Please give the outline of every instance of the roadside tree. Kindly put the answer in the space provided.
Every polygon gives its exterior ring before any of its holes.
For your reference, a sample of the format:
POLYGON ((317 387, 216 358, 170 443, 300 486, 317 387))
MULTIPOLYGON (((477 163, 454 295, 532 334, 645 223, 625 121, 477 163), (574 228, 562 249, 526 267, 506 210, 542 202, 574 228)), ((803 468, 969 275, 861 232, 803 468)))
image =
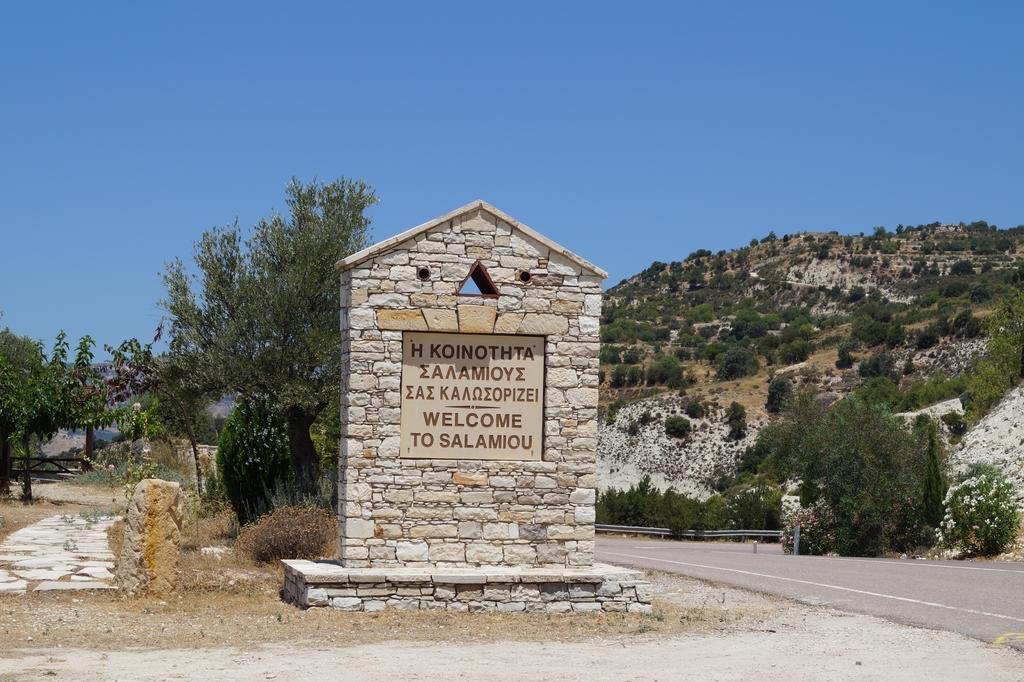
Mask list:
POLYGON ((363 182, 343 178, 330 183, 292 181, 285 190, 289 215, 274 215, 258 223, 247 240, 238 225, 207 231, 196 245, 195 260, 199 275, 195 279, 180 259, 168 265, 164 275, 172 348, 191 359, 187 369, 192 383, 244 398, 267 397, 280 406, 287 424, 289 451, 298 489, 312 492, 319 476, 319 461, 310 430, 340 387, 339 290, 334 262, 366 246, 370 221, 365 211, 377 202, 373 189, 363 182))

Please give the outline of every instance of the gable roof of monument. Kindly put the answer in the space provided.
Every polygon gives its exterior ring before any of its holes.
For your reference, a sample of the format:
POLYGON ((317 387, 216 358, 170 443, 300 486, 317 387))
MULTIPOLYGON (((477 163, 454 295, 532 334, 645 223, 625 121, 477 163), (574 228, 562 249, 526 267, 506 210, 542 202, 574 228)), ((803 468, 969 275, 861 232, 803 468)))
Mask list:
POLYGON ((345 270, 371 258, 386 252, 395 246, 411 239, 461 215, 471 211, 481 209, 497 217, 528 237, 538 242, 590 272, 603 278, 607 278, 607 272, 486 202, 482 200, 476 200, 444 215, 431 220, 368 247, 336 262, 336 269, 345 270))

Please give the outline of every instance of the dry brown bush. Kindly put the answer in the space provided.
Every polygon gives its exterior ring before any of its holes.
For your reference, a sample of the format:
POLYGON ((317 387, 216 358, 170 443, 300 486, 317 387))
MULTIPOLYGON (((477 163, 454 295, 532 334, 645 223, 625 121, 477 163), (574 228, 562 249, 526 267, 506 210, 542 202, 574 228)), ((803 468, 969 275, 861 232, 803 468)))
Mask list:
POLYGON ((315 559, 324 557, 329 553, 335 540, 336 518, 323 509, 316 508, 287 506, 279 508, 242 528, 234 549, 257 562, 265 563, 283 559, 315 559))

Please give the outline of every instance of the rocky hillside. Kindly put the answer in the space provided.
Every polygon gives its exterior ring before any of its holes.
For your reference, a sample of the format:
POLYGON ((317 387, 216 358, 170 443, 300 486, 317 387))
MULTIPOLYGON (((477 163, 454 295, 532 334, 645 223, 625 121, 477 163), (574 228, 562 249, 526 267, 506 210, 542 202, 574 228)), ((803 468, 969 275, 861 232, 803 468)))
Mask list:
POLYGON ((713 484, 717 479, 734 474, 735 463, 745 448, 752 444, 757 431, 764 420, 748 421, 745 435, 738 439, 730 437, 722 408, 712 407, 701 417, 685 417, 687 402, 679 396, 667 393, 631 403, 619 409, 600 431, 598 459, 598 477, 603 487, 627 488, 645 475, 650 475, 654 484, 661 489, 672 487, 698 499, 704 499, 713 493, 713 484), (684 416, 691 425, 691 430, 685 438, 670 436, 665 429, 665 417, 684 416))
POLYGON ((1010 391, 994 409, 967 432, 959 446, 951 453, 951 463, 956 470, 963 470, 973 463, 980 462, 992 465, 1004 472, 1016 488, 1019 506, 1024 509, 1024 418, 1024 387, 1019 387, 1010 391))
MULTIPOLYGON (((659 487, 672 486, 702 497, 711 493, 718 479, 735 471, 738 458, 771 417, 769 387, 778 394, 812 387, 824 401, 835 401, 855 391, 890 405, 894 412, 940 411, 947 416, 945 430, 956 441, 966 428, 952 402, 964 391, 964 376, 985 348, 984 321, 996 296, 1024 279, 1024 226, 1004 230, 979 221, 971 224, 876 228, 868 235, 805 233, 780 237, 772 234, 733 251, 697 251, 679 261, 658 262, 607 291, 602 330, 602 398, 607 415, 600 434, 599 467, 601 486, 625 487, 648 474, 659 487), (746 410, 746 435, 737 439, 726 423, 727 407, 736 402, 746 410), (686 436, 666 434, 666 417, 682 417, 690 422, 686 436)), ((971 444, 981 437, 972 432, 964 440, 965 458, 988 446, 971 444)))

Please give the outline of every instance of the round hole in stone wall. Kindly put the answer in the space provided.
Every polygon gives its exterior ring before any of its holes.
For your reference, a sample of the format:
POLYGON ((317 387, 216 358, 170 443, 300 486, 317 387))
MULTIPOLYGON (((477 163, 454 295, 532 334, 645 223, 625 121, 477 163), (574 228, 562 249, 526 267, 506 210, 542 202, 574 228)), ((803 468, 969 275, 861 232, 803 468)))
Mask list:
POLYGON ((517 276, 519 281, 524 284, 529 284, 532 278, 532 274, 528 271, 520 271, 517 276))
POLYGON ((419 280, 424 281, 428 281, 431 275, 431 271, 429 267, 422 266, 417 269, 417 276, 419 280))

